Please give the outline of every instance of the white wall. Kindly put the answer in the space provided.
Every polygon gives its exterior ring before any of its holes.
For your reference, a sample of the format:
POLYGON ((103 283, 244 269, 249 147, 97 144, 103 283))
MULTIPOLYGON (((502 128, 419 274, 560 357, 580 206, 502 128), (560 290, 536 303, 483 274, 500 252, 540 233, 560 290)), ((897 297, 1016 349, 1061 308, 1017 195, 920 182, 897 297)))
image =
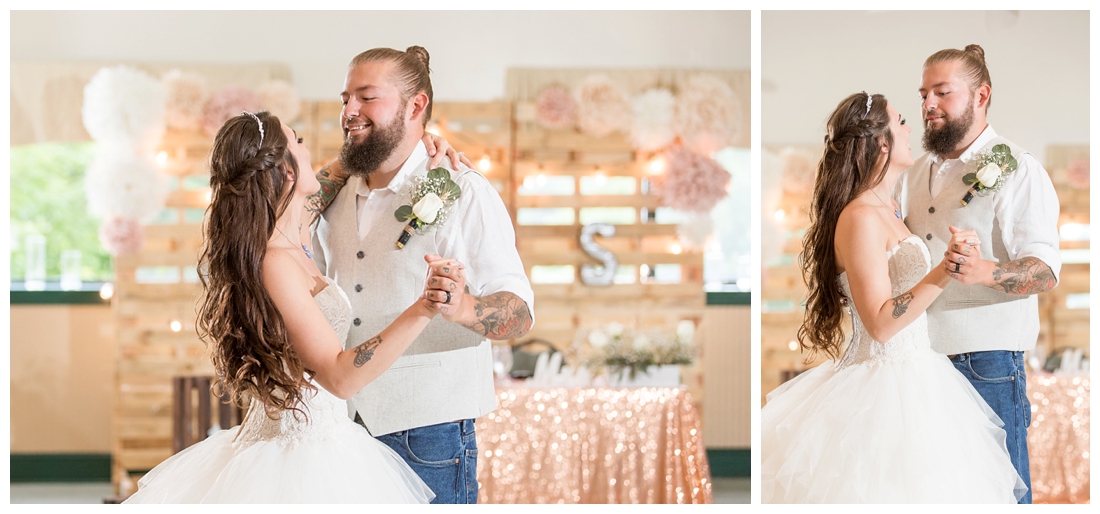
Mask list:
POLYGON ((910 143, 915 155, 923 154, 918 91, 923 62, 930 54, 945 48, 962 48, 974 42, 984 48, 993 84, 993 103, 989 111, 989 123, 1002 135, 1032 151, 1042 161, 1048 144, 1089 144, 1089 15, 1088 11, 950 12, 849 11, 827 12, 763 12, 761 19, 762 83, 762 142, 766 145, 799 144, 821 144, 827 117, 845 96, 862 90, 884 94, 913 126, 910 143))
POLYGON ((12 61, 101 60, 217 63, 280 63, 290 66, 296 87, 304 100, 338 99, 348 61, 360 51, 381 46, 403 49, 411 45, 424 46, 430 53, 436 99, 442 101, 483 101, 503 98, 507 67, 702 68, 749 69, 750 21, 748 11, 718 11, 530 12, 518 11, 454 12, 350 11, 262 12, 158 12, 14 11, 10 13, 12 61))

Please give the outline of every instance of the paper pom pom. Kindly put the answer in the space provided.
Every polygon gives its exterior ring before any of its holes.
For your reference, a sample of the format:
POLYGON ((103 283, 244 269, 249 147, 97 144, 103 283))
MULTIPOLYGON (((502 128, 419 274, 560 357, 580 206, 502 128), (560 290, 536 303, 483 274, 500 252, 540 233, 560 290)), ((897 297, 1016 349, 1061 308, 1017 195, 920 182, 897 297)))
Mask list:
POLYGON ((145 155, 138 155, 116 148, 107 147, 102 149, 87 169, 85 175, 85 187, 89 211, 95 215, 104 218, 123 217, 135 220, 142 220, 152 217, 163 209, 168 190, 167 179, 157 166, 153 158, 145 155))
POLYGON ((540 92, 536 101, 536 121, 545 128, 557 129, 569 127, 575 123, 577 106, 575 101, 567 90, 559 86, 552 86, 540 92))
POLYGON ((668 165, 663 177, 659 178, 655 186, 657 196, 661 199, 663 205, 679 210, 693 212, 709 212, 717 202, 728 194, 727 189, 731 180, 731 174, 713 160, 681 147, 676 147, 668 153, 668 165))
POLYGON ((783 190, 796 195, 803 196, 812 194, 818 159, 806 151, 793 148, 784 148, 779 154, 781 169, 783 190))
POLYGON ((115 217, 105 220, 100 227, 98 232, 100 244, 114 257, 139 254, 144 240, 144 228, 139 222, 129 219, 120 217, 115 217))
POLYGON ((88 133, 96 142, 139 149, 152 149, 159 143, 165 130, 165 90, 161 82, 141 71, 125 66, 101 68, 84 88, 84 102, 82 108, 83 123, 88 133))
POLYGON ((662 149, 672 143, 675 137, 675 133, 672 129, 672 122, 675 103, 675 98, 670 91, 663 89, 652 89, 636 97, 632 102, 633 118, 630 133, 630 141, 635 149, 643 151, 654 151, 662 149))
POLYGON ((267 111, 280 119, 280 121, 288 125, 297 119, 301 110, 301 100, 294 86, 284 80, 272 80, 261 85, 257 94, 262 109, 267 111))
POLYGON ((586 78, 577 88, 577 108, 578 128, 583 132, 596 137, 603 137, 617 130, 623 130, 628 127, 630 120, 630 106, 623 90, 606 75, 602 74, 593 74, 586 78))
POLYGON ((712 75, 702 74, 690 77, 681 89, 675 111, 673 126, 685 145, 705 155, 728 145, 738 137, 741 129, 740 124, 742 116, 740 103, 728 83, 712 75))
POLYGON ((207 135, 214 137, 223 124, 232 117, 239 115, 242 111, 257 112, 261 110, 259 98, 249 89, 239 86, 228 86, 213 94, 203 107, 202 126, 207 135))
POLYGON ((677 232, 678 240, 685 250, 698 252, 703 251, 713 231, 713 223, 709 213, 694 213, 689 215, 687 220, 677 226, 677 232))
POLYGON ((1067 170, 1067 182, 1075 188, 1086 189, 1090 188, 1090 162, 1088 158, 1080 157, 1073 160, 1070 164, 1067 170))
POLYGON ((162 80, 166 93, 166 120, 168 127, 179 130, 193 130, 198 128, 202 118, 204 104, 207 98, 207 91, 205 79, 200 75, 175 69, 165 74, 162 80))

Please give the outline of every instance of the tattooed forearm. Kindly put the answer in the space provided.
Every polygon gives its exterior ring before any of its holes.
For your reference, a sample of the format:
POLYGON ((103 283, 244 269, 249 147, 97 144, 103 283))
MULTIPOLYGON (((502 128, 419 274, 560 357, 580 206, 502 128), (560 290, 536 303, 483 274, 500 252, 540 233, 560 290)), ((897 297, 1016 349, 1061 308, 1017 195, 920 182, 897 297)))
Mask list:
POLYGON ((1021 259, 998 264, 994 267, 993 276, 993 283, 991 287, 1009 294, 1026 295, 1041 293, 1052 290, 1056 284, 1056 279, 1050 267, 1038 258, 1032 257, 1026 257, 1021 259))
POLYGON ((477 320, 469 324, 463 324, 466 328, 494 340, 518 338, 523 336, 530 330, 532 323, 531 315, 527 304, 515 294, 503 291, 482 297, 475 298, 474 308, 477 320))
POLYGON ((355 348, 355 355, 354 364, 356 368, 361 367, 367 363, 373 356, 377 347, 383 342, 380 336, 376 336, 355 348))
POLYGON ((893 308, 892 315, 895 319, 899 318, 906 313, 909 305, 914 298, 914 294, 911 292, 906 292, 893 299, 893 308))
POLYGON ((347 182, 348 177, 340 166, 338 161, 334 161, 322 167, 317 173, 316 177, 321 186, 318 192, 306 198, 305 203, 305 208, 310 215, 309 224, 316 220, 332 201, 347 182))

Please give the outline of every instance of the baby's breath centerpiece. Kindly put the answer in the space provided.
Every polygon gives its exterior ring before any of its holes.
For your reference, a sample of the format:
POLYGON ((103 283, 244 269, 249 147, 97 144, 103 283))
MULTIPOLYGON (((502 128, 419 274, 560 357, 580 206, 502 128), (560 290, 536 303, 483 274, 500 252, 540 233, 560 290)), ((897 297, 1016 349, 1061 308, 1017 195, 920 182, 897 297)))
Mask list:
POLYGON ((686 320, 680 323, 675 333, 659 329, 641 330, 629 328, 617 323, 613 323, 594 329, 579 331, 574 342, 574 354, 596 375, 605 370, 610 377, 624 374, 633 380, 639 372, 644 373, 652 366, 679 365, 689 365, 694 361, 695 350, 691 343, 695 324, 686 320))
POLYGON ((397 249, 403 249, 413 234, 423 234, 428 228, 443 225, 449 216, 455 202, 461 195, 461 189, 451 178, 450 173, 447 169, 440 167, 430 170, 426 176, 417 176, 412 179, 410 204, 400 206, 394 214, 398 221, 409 221, 396 242, 397 249))

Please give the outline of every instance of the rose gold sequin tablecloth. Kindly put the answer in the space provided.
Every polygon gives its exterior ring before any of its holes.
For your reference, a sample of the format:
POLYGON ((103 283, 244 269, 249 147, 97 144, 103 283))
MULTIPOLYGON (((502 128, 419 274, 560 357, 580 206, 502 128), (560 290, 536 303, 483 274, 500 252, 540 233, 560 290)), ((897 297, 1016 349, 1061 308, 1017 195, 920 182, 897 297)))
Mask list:
POLYGON ((1032 408, 1032 420, 1028 435, 1029 454, 1034 503, 1088 503, 1090 499, 1090 431, 1090 379, 1086 376, 1069 376, 1033 375, 1028 377, 1027 389, 1032 408))
POLYGON ((700 432, 701 419, 686 390, 678 388, 643 388, 527 389, 497 389, 498 409, 477 420, 479 503, 713 503, 709 468, 700 432))

